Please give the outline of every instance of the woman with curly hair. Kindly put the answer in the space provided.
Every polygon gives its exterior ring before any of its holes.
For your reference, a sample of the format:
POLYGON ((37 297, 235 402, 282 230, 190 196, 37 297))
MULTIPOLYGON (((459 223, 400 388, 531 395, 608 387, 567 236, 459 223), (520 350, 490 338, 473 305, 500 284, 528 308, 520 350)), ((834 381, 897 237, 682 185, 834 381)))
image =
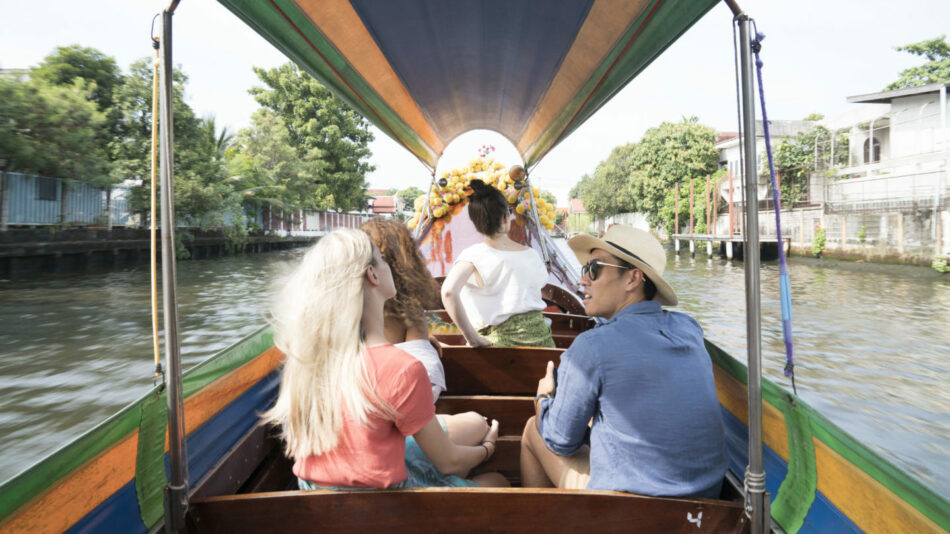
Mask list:
POLYGON ((433 397, 437 400, 442 391, 446 390, 444 371, 439 354, 430 341, 424 310, 441 308, 439 285, 428 271, 422 258, 406 226, 402 222, 375 218, 362 225, 360 229, 367 233, 391 267, 396 288, 396 296, 386 302, 384 310, 386 337, 400 348, 411 354, 421 361, 426 368, 432 384, 433 397))
POLYGON ((422 363, 389 343, 384 334, 384 303, 397 294, 390 268, 364 231, 344 229, 327 234, 310 249, 286 283, 273 308, 275 344, 285 355, 278 397, 273 407, 262 415, 263 421, 279 427, 301 489, 394 488, 440 486, 483 486, 508 485, 499 473, 486 473, 469 480, 462 477, 493 454, 499 426, 495 420, 478 445, 462 446, 449 440, 436 417, 428 378, 422 363), (407 451, 406 436, 415 436, 416 452, 407 451))
MULTIPOLYGON (((384 309, 384 329, 387 339, 422 362, 428 373, 435 401, 446 389, 446 380, 440 355, 436 348, 439 342, 430 338, 424 313, 424 309, 437 309, 442 307, 439 286, 426 267, 423 259, 406 225, 398 221, 375 218, 360 226, 378 248, 382 256, 391 267, 397 295, 386 302, 384 309)), ((453 443, 475 446, 490 428, 486 419, 474 411, 451 415, 437 415, 453 443)), ((412 448, 411 437, 407 447, 412 448)))

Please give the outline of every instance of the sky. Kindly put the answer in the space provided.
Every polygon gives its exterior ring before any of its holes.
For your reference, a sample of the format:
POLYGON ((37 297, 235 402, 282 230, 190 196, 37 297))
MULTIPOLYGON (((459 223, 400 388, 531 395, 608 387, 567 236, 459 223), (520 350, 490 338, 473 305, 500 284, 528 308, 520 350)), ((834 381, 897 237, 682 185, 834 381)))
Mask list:
MULTIPOLYGON (((921 58, 895 51, 894 47, 950 33, 950 0, 777 1, 773 0, 739 0, 740 6, 756 20, 758 30, 766 35, 761 53, 768 115, 772 120, 801 119, 815 111, 832 118, 861 104, 846 104, 845 97, 880 91, 906 68, 922 63, 921 58)), ((561 205, 566 205, 568 191, 585 174, 591 172, 616 146, 637 141, 648 128, 694 115, 703 123, 720 131, 736 131, 736 104, 731 14, 724 4, 719 4, 589 120, 555 148, 535 169, 531 180, 557 196, 561 205)), ((272 68, 288 59, 214 0, 182 0, 174 18, 174 60, 189 77, 185 98, 200 116, 215 115, 217 124, 235 130, 246 126, 258 106, 246 90, 259 83, 251 67, 272 68)), ((96 0, 89 2, 38 0, 0 0, 0 68, 25 68, 37 64, 57 46, 76 44, 93 47, 115 58, 124 70, 135 60, 152 53, 149 41, 151 18, 168 4, 167 0, 96 0)), ((426 187, 430 176, 420 162, 375 127, 376 140, 370 145, 376 170, 367 177, 371 188, 426 187)), ((506 139, 492 132, 476 131, 460 136, 447 148, 439 167, 455 167, 472 158, 483 143, 496 146, 496 158, 507 164, 521 163, 519 155, 506 139)))

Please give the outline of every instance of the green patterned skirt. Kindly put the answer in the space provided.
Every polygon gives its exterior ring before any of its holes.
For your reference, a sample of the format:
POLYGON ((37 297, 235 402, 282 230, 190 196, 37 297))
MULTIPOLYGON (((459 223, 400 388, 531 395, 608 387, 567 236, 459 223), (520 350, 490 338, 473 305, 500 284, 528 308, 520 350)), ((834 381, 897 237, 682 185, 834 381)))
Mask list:
POLYGON ((555 346, 550 327, 540 311, 532 311, 511 316, 501 324, 479 329, 479 333, 488 339, 495 346, 523 346, 546 347, 554 348, 555 346))

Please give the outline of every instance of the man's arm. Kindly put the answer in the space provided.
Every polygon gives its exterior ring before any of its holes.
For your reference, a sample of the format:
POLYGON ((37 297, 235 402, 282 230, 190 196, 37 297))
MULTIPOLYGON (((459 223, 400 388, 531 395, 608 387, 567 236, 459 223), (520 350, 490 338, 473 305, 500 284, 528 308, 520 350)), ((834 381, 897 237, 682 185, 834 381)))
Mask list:
MULTIPOLYGON (((560 455, 565 456, 572 454, 583 445, 585 437, 589 429, 588 425, 596 409, 600 388, 599 374, 596 368, 596 360, 587 348, 587 344, 576 340, 573 346, 563 354, 558 372, 557 396, 550 399, 540 398, 536 401, 536 417, 539 432, 548 449, 560 455)), ((538 395, 554 391, 553 364, 549 364, 548 371, 539 383, 538 395)))

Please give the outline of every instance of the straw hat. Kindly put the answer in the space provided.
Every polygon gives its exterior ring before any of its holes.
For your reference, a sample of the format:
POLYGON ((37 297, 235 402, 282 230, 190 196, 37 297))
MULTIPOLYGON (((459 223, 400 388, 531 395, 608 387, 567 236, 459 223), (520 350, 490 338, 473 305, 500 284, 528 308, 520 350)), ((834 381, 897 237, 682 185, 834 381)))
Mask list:
POLYGON ((656 299, 663 305, 674 306, 679 302, 673 288, 662 277, 666 262, 666 254, 661 244, 648 232, 622 225, 612 225, 601 239, 588 235, 582 234, 569 239, 568 244, 582 265, 586 263, 593 249, 601 249, 639 268, 655 284, 657 291, 656 299))

